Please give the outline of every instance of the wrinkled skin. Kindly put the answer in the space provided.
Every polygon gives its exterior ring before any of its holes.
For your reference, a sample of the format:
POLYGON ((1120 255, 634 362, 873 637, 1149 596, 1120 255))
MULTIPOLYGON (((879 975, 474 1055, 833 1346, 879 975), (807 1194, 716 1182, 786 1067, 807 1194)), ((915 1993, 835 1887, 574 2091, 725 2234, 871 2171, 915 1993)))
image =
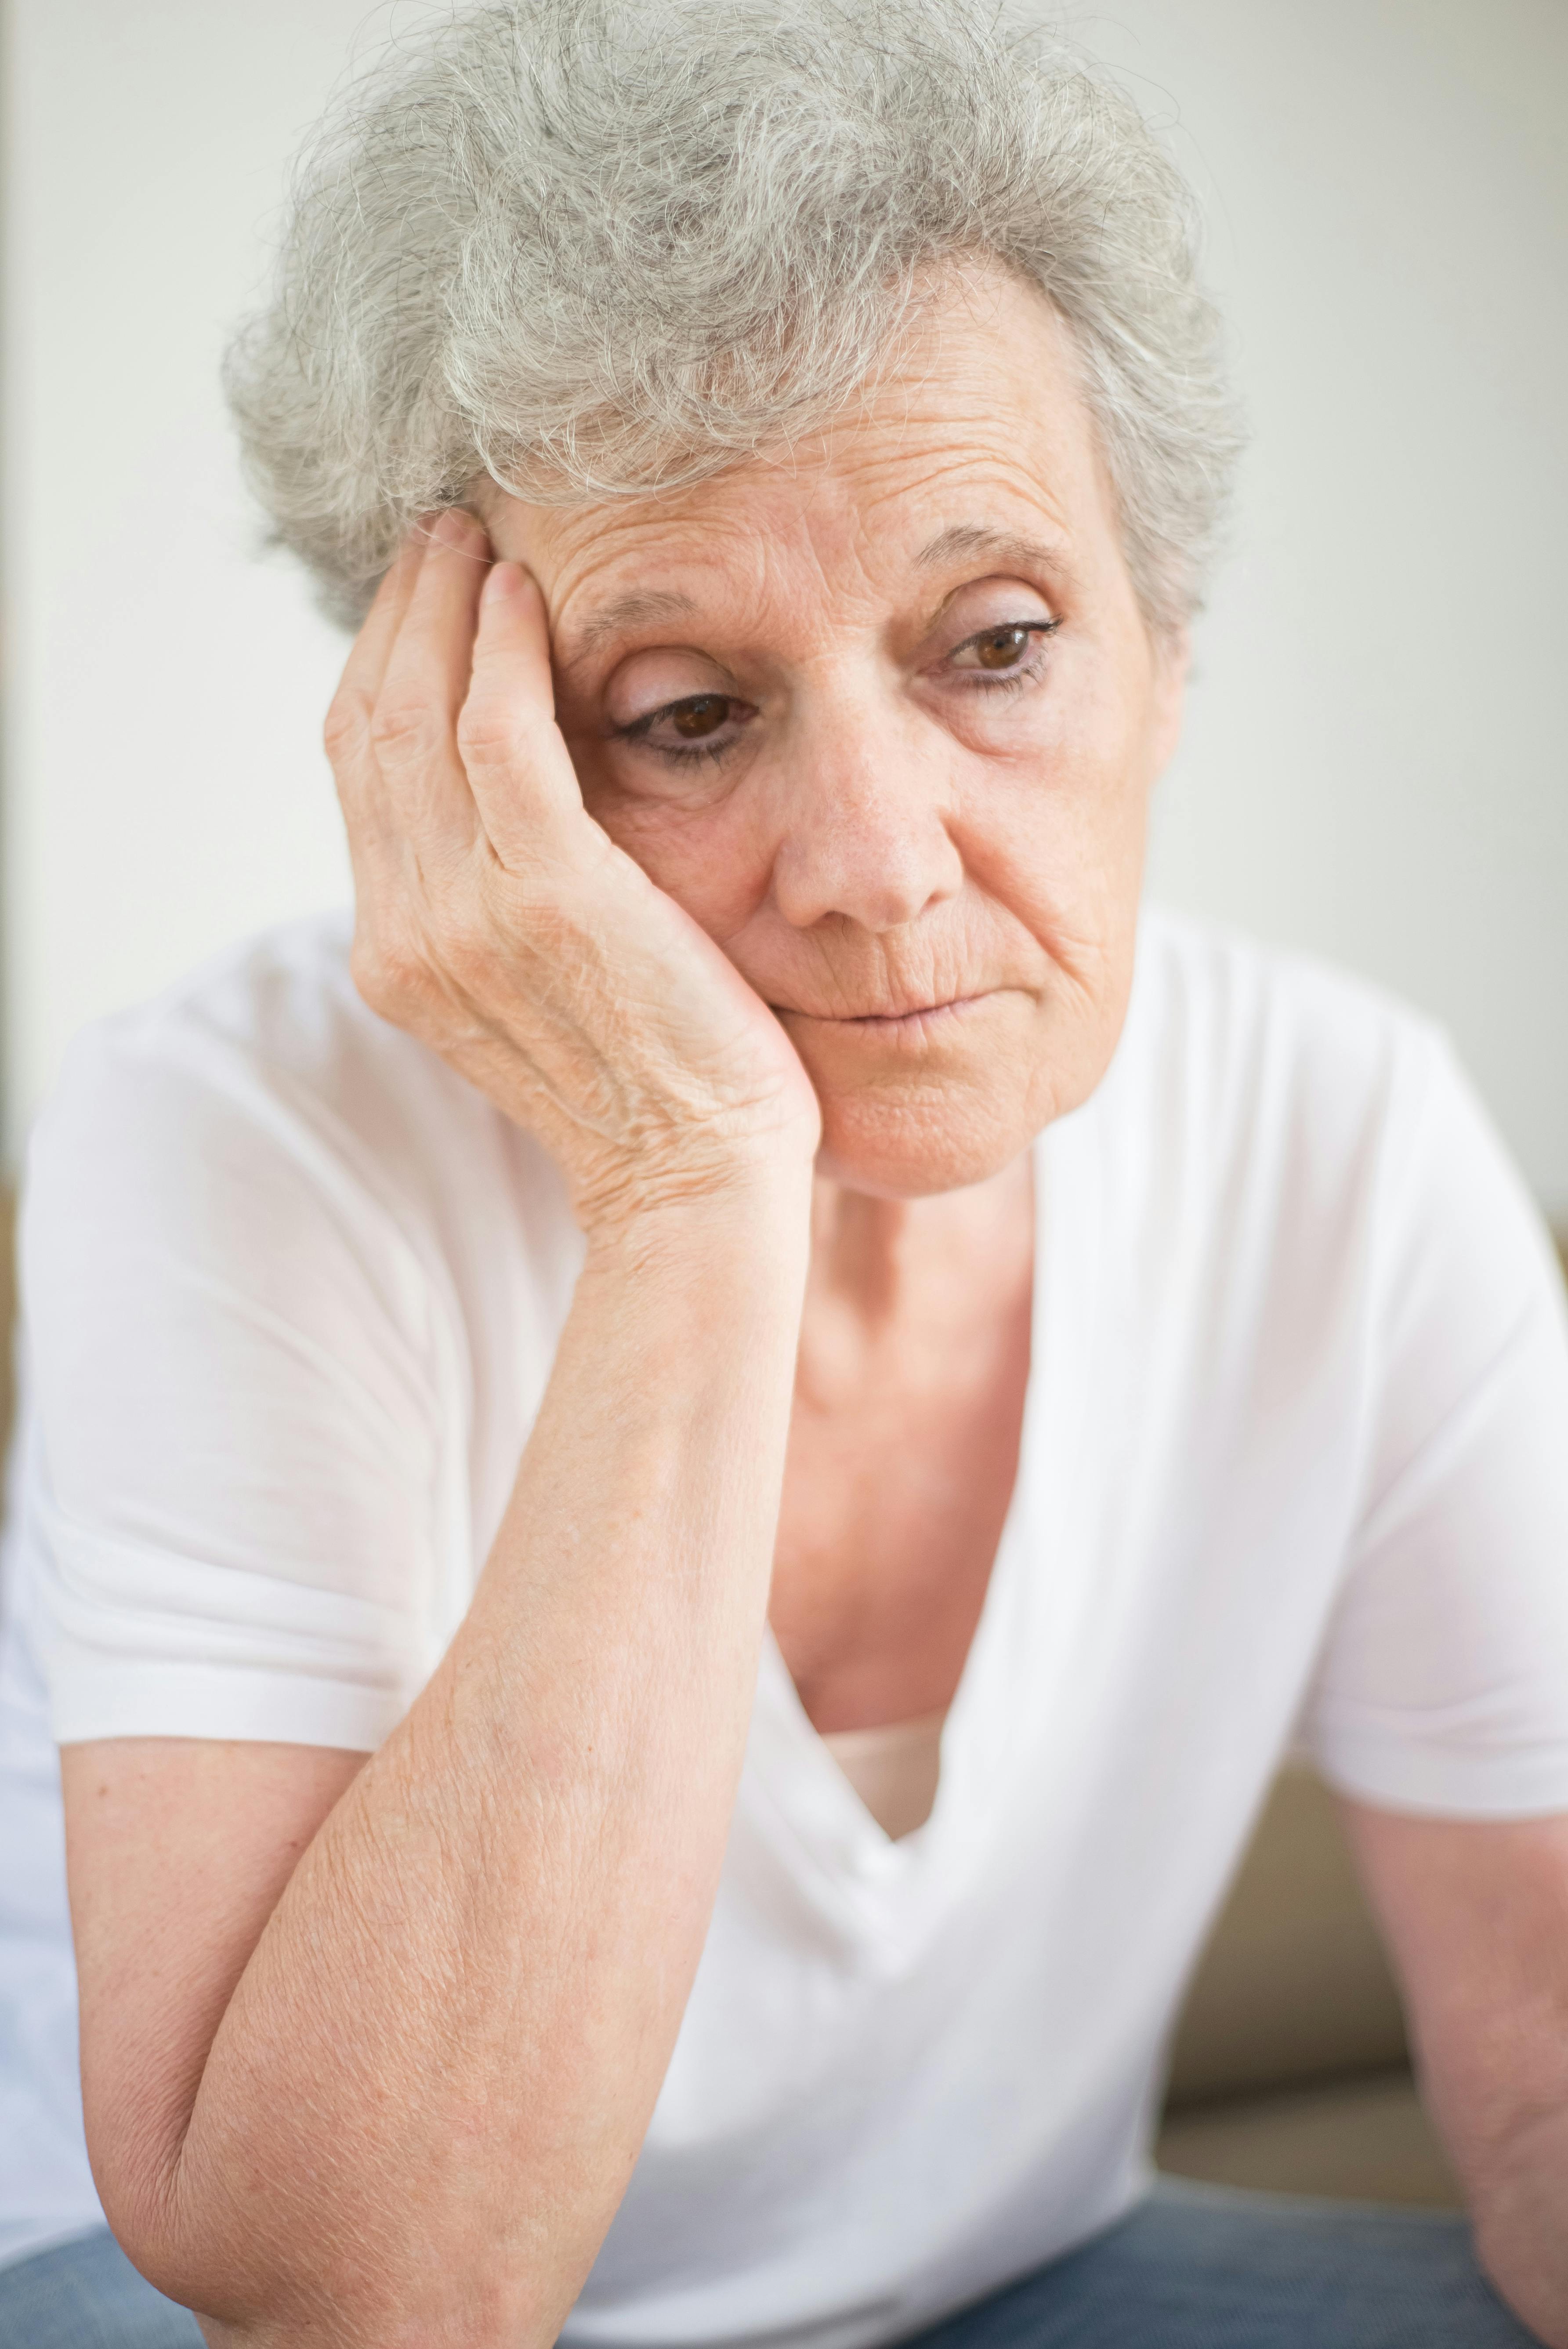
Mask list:
POLYGON ((978 268, 939 288, 901 360, 861 407, 815 441, 672 494, 567 510, 527 505, 486 483, 473 499, 488 527, 453 514, 418 536, 384 587, 351 663, 328 730, 357 867, 359 981, 376 1007, 421 1035, 545 1139, 563 1165, 587 1225, 716 1182, 756 1155, 816 1150, 820 1173, 863 1195, 906 1200, 978 1183, 1010 1164, 1039 1129, 1088 1097, 1109 1062, 1128 999, 1149 793, 1179 726, 1185 647, 1152 636, 1139 610, 1068 335, 1035 292, 978 268))

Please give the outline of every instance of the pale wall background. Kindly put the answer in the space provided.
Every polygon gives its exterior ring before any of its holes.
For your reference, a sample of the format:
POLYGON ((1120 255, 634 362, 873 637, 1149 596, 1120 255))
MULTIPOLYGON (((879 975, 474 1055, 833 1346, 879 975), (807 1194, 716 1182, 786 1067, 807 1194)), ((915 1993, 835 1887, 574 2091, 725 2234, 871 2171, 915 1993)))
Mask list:
MULTIPOLYGON (((1446 1019, 1545 1204, 1568 1219, 1568 8, 1556 0, 1133 0, 1073 21, 1162 118, 1211 213, 1212 275, 1229 307, 1255 433, 1233 564, 1202 631, 1189 737, 1160 808, 1155 885, 1191 909, 1354 964, 1446 1019)), ((253 293, 288 155, 369 17, 348 0, 12 0, 7 277, 8 730, 4 833, 7 1149, 14 1157, 70 1033, 88 1017, 150 992, 238 932, 346 895, 346 870, 316 731, 342 651, 284 562, 257 561, 213 378, 224 327, 253 293)))

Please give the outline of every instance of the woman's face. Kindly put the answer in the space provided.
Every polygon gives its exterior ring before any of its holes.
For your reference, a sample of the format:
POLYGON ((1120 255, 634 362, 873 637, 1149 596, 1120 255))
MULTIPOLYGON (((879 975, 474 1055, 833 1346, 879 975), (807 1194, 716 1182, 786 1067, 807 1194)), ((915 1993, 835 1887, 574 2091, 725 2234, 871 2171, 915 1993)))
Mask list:
POLYGON ((1184 665, 1181 649, 1150 640, 1122 555, 1113 501, 1064 331, 1040 296, 997 271, 955 277, 933 299, 903 362, 866 403, 814 441, 673 494, 572 510, 531 507, 499 492, 481 501, 498 552, 531 568, 552 616, 558 714, 591 814, 704 927, 783 1022, 821 1098, 824 1172, 863 1191, 911 1197, 984 1179, 1095 1088, 1112 1055, 1129 996, 1149 790, 1175 742, 1184 665))

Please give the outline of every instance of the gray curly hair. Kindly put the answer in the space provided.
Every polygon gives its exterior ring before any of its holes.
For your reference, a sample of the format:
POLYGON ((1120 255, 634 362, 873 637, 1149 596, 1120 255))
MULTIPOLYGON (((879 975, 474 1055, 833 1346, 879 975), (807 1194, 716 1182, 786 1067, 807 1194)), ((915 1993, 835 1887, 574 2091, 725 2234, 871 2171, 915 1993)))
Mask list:
POLYGON ((1196 281, 1194 206, 1180 173, 1129 98, 1048 35, 1006 27, 981 0, 500 0, 443 17, 352 80, 301 159, 272 299, 233 340, 224 374, 250 475, 276 533, 315 573, 329 612, 354 625, 416 515, 469 497, 484 474, 536 501, 564 503, 644 493, 693 481, 819 425, 875 378, 933 266, 988 255, 1038 285, 1070 327, 1119 506, 1129 569, 1151 626, 1177 629, 1197 607, 1217 541, 1239 439, 1220 360, 1217 318, 1196 281))

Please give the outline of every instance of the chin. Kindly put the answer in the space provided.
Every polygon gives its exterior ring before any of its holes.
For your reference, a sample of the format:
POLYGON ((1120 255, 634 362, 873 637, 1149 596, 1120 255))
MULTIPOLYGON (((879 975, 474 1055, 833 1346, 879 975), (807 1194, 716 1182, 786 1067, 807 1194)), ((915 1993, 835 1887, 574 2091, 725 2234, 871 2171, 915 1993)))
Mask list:
POLYGON ((1035 1138, 1031 1124, 1023 1113, 1009 1115, 1001 1102, 976 1097, 965 1087, 937 1085, 902 1096, 877 1088, 845 1092, 820 1088, 823 1133, 817 1162, 819 1174, 852 1190, 886 1198, 913 1199, 964 1188, 985 1181, 1014 1162, 1035 1138))
POLYGON ((954 1015, 891 1024, 780 1015, 817 1092, 823 1122, 819 1174, 869 1195, 912 1200, 984 1183, 1013 1164, 1063 1106, 1062 1078, 1081 1057, 1082 1036, 1040 1017, 1035 1003, 1011 990, 980 998, 954 1015))

